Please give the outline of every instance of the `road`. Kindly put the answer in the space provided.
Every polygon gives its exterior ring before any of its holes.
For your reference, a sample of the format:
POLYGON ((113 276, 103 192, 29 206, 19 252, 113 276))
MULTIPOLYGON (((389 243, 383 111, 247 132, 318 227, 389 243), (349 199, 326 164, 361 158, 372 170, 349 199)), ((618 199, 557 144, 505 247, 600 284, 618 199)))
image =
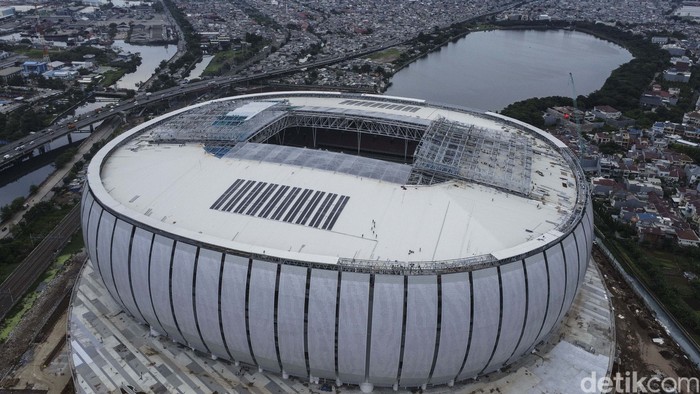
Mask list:
POLYGON ((65 122, 59 123, 6 145, 0 147, 0 156, 2 160, 0 167, 1 171, 20 161, 34 150, 52 141, 73 131, 84 128, 113 116, 129 112, 153 103, 169 100, 180 96, 222 88, 237 84, 270 78, 305 70, 306 69, 322 67, 355 57, 359 57, 397 45, 400 42, 388 42, 383 45, 346 55, 322 60, 311 63, 240 77, 222 77, 186 84, 152 93, 142 93, 130 99, 122 101, 108 109, 95 110, 65 122))

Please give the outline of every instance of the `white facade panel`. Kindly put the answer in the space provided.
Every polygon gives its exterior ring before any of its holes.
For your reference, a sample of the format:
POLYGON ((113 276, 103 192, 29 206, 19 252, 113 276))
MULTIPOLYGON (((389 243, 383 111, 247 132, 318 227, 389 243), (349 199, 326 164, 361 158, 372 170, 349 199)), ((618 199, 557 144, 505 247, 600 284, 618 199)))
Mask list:
POLYGON ((147 324, 156 331, 164 335, 165 332, 158 321, 153 306, 151 299, 150 272, 149 273, 151 246, 153 238, 153 234, 143 229, 137 227, 134 235, 131 254, 131 261, 132 267, 131 278, 136 304, 147 324))
POLYGON ((501 328, 498 344, 495 353, 487 370, 492 370, 500 368, 512 355, 517 345, 524 326, 525 310, 525 280, 522 262, 519 261, 500 266, 501 273, 503 297, 503 308, 501 328))
POLYGON ((181 343, 186 343, 180 334, 177 328, 172 311, 173 307, 171 303, 170 285, 171 265, 171 260, 174 243, 172 239, 166 238, 160 235, 156 235, 152 247, 150 273, 150 282, 152 299, 155 311, 161 326, 167 335, 181 343))
POLYGON ((509 362, 511 362, 530 350, 534 346, 545 318, 548 302, 548 276, 543 254, 540 253, 525 259, 525 263, 527 283, 527 310, 526 323, 520 343, 513 357, 509 362))
POLYGON ((498 332, 501 308, 498 272, 495 267, 472 271, 473 296, 474 300, 473 305, 474 309, 473 314, 472 335, 467 361, 458 380, 475 377, 485 368, 494 349, 498 332))
POLYGON ((587 238, 587 246, 585 249, 588 253, 590 258, 590 252, 592 248, 594 237, 595 239, 594 231, 592 213, 590 209, 586 212, 585 217, 588 221, 583 221, 588 225, 584 227, 584 231, 587 238))
POLYGON ((308 352, 310 373, 314 376, 330 379, 335 379, 335 344, 337 289, 338 272, 318 269, 312 269, 309 292, 308 325, 308 352))
POLYGON ((580 272, 579 263, 579 259, 573 234, 570 234, 562 243, 564 249, 567 266, 567 290, 564 307, 564 315, 568 311, 575 297, 579 284, 578 280, 580 272))
POLYGON ((87 248, 89 256, 93 263, 93 265, 97 270, 97 248, 98 228, 101 217, 103 210, 99 203, 95 201, 90 210, 89 216, 88 229, 88 237, 86 240, 87 248))
POLYGON ((289 265, 282 265, 280 275, 278 298, 277 329, 280 359, 284 371, 295 376, 303 377, 307 375, 304 344, 304 306, 306 298, 306 286, 307 268, 289 265))
POLYGON ((413 387, 418 386, 428 381, 435 351, 438 312, 437 285, 437 276, 433 275, 413 276, 408 278, 407 311, 405 333, 405 341, 400 380, 400 385, 406 387, 413 387))
POLYGON ((365 376, 366 358, 369 282, 369 274, 343 272, 342 276, 338 330, 338 371, 340 380, 347 382, 362 382, 365 376))
POLYGON ((369 382, 381 385, 391 385, 397 381, 398 366, 399 362, 402 335, 404 295, 404 277, 397 275, 376 275, 374 285, 371 340, 370 353, 369 382))
POLYGON ((565 266, 563 258, 563 253, 558 243, 546 250, 549 272, 549 301, 545 323, 539 336, 536 342, 542 341, 550 332, 557 322, 561 312, 564 298, 566 283, 566 277, 565 266))
POLYGON ((82 231, 83 239, 86 244, 89 237, 89 218, 92 207, 94 200, 92 196, 89 192, 89 188, 85 185, 83 197, 81 201, 81 227, 82 231))
POLYGON ((250 338, 252 350, 257 364, 266 370, 279 371, 279 364, 275 347, 274 314, 275 316, 275 287, 278 264, 254 260, 250 277, 248 313, 250 338))
POLYGON ((98 269, 106 288, 112 297, 119 305, 124 306, 119 297, 114 282, 111 263, 111 253, 113 232, 116 221, 115 217, 106 211, 104 211, 101 218, 98 232, 97 243, 97 263, 98 269))
POLYGON ((464 272, 452 274, 441 275, 441 294, 442 308, 440 328, 440 342, 434 370, 431 379, 431 384, 439 384, 446 383, 455 378, 458 374, 466 353, 469 337, 471 299, 470 292, 469 273, 464 272))
POLYGON ((113 238, 112 258, 112 269, 114 274, 115 286, 121 300, 124 304, 128 313, 139 320, 143 320, 136 306, 134 297, 131 290, 130 273, 129 248, 131 240, 132 225, 121 220, 117 220, 113 238))
POLYGON ((586 248, 586 238, 584 234, 583 227, 583 221, 575 229, 573 233, 575 237, 576 244, 578 252, 579 262, 580 262, 578 279, 579 283, 584 283, 585 272, 587 268, 588 264, 589 255, 586 248))
POLYGON ((195 297, 196 317, 203 340, 210 352, 218 357, 229 358, 228 351, 227 353, 220 328, 219 311, 220 302, 219 297, 219 282, 222 265, 222 253, 203 248, 200 248, 198 259, 195 283, 195 297))
POLYGON ((227 254, 225 258, 222 282, 221 301, 221 315, 225 339, 227 345, 234 360, 252 364, 254 364, 249 348, 245 319, 245 312, 246 288, 249 259, 244 257, 227 254))
POLYGON ((587 219, 587 225, 588 223, 587 229, 593 230, 594 226, 594 219, 593 215, 594 213, 592 203, 592 199, 588 197, 587 204, 587 205, 585 213, 585 219, 587 219))
POLYGON ((195 288, 194 276, 197 251, 197 247, 183 242, 177 242, 173 259, 172 278, 172 298, 176 322, 188 346, 198 349, 202 351, 207 351, 198 333, 197 324, 195 317, 193 292, 195 288))

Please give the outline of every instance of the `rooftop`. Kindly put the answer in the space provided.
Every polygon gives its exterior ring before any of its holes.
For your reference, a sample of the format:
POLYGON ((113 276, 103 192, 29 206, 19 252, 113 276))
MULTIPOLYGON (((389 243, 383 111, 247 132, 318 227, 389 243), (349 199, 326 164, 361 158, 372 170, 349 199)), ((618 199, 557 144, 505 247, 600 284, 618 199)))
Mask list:
POLYGON ((89 183, 101 202, 148 225, 189 238, 227 248, 283 258, 335 264, 339 259, 414 262, 476 258, 483 256, 510 257, 543 245, 560 236, 575 213, 579 185, 569 163, 549 138, 492 116, 417 103, 400 105, 393 101, 328 96, 288 96, 264 97, 257 102, 227 99, 200 105, 191 110, 180 111, 170 119, 156 119, 127 135, 103 159, 100 179, 89 183), (289 113, 378 118, 413 125, 427 136, 420 141, 413 166, 343 153, 249 142, 271 123, 279 121, 289 113), (211 126, 230 113, 243 115, 227 127, 211 126), (227 132, 231 143, 220 144, 227 132), (370 103, 359 111, 356 103, 370 103), (105 189, 94 188, 99 181, 105 189))

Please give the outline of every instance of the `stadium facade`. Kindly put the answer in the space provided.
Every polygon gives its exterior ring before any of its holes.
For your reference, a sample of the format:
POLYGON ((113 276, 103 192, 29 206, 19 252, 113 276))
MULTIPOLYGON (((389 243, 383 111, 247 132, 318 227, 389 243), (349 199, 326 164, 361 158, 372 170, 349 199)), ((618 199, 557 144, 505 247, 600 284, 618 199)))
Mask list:
POLYGON ((311 92, 286 92, 233 97, 198 104, 158 117, 119 136, 96 154, 89 166, 82 208, 83 233, 90 257, 112 297, 130 315, 157 333, 210 355, 309 380, 325 379, 359 385, 366 392, 375 386, 413 387, 444 384, 475 378, 511 364, 544 340, 567 313, 586 271, 590 255, 593 225, 589 192, 580 166, 566 145, 539 129, 500 115, 395 97, 311 92))

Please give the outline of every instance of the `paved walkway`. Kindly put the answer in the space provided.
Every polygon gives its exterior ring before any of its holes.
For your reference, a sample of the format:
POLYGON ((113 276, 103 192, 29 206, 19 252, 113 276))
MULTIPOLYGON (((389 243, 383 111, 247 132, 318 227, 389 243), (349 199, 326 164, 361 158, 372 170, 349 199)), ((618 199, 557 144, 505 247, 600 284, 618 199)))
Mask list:
MULTIPOLYGON (((69 319, 69 334, 75 387, 78 393, 102 393, 117 390, 122 385, 129 385, 139 390, 156 393, 237 393, 253 392, 257 394, 320 392, 322 387, 293 378, 287 379, 272 373, 261 373, 251 367, 237 366, 215 360, 162 337, 151 337, 147 327, 139 324, 122 312, 106 291, 89 261, 75 289, 69 319)), ((581 393, 581 379, 595 372, 599 378, 608 374, 615 348, 608 296, 595 263, 591 261, 583 285, 562 325, 536 353, 525 357, 502 373, 494 374, 475 383, 458 384, 453 387, 441 386, 428 388, 427 393, 469 393, 473 392, 526 393, 581 393)), ((358 386, 345 385, 339 391, 360 393, 358 386)), ((377 388, 375 392, 385 393, 392 392, 390 388, 377 388)))

